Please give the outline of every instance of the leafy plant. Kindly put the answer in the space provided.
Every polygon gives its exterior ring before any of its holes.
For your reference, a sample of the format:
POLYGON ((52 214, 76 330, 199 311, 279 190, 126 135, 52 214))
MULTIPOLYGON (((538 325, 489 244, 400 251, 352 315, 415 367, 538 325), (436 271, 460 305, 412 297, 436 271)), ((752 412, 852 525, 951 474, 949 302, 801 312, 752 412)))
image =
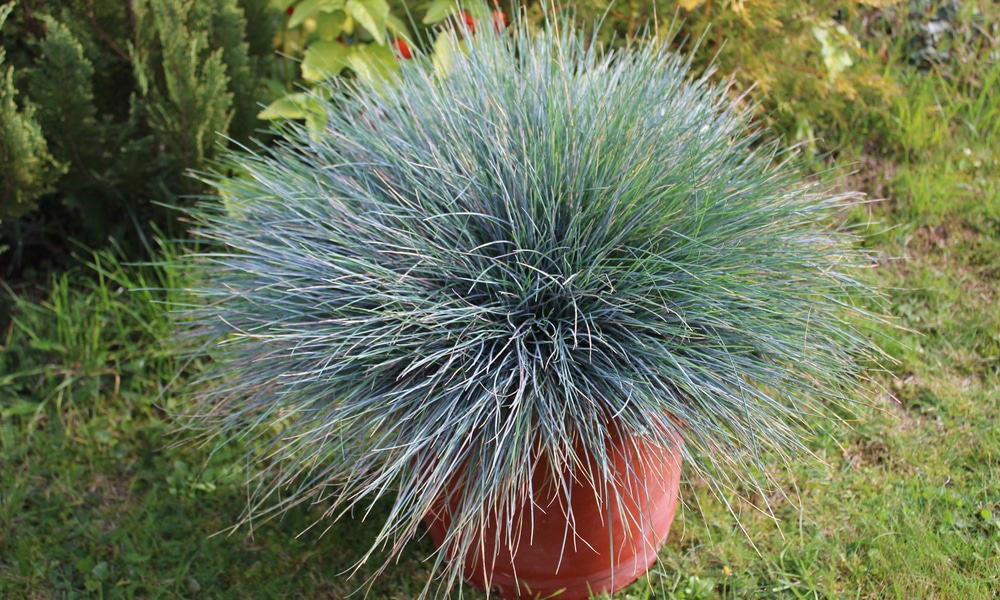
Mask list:
MULTIPOLYGON (((864 331, 871 291, 851 274, 869 260, 835 218, 857 198, 812 188, 756 134, 747 132, 748 116, 723 88, 689 76, 689 64, 656 40, 641 40, 623 50, 604 52, 567 26, 554 25, 534 37, 522 21, 511 35, 472 35, 444 73, 426 55, 402 65, 396 80, 332 81, 325 93, 343 98, 320 131, 286 123, 279 146, 227 156, 233 175, 208 176, 226 202, 203 204, 195 215, 205 248, 188 259, 199 307, 189 310, 191 344, 213 359, 197 385, 189 425, 221 440, 243 439, 259 467, 247 520, 316 501, 335 519, 390 495, 393 505, 372 546, 397 554, 458 475, 462 483, 446 548, 466 550, 483 525, 531 493, 532 473, 543 456, 558 487, 583 478, 603 490, 609 477, 606 441, 619 430, 679 452, 720 491, 768 477, 761 460, 772 454, 799 461, 804 420, 850 398, 860 369, 857 359, 875 351, 864 331)), ((460 566, 439 551, 434 565, 447 589, 456 583, 460 566)))
POLYGON ((301 80, 292 75, 300 69, 286 69, 285 92, 257 115, 264 120, 296 119, 305 121, 310 129, 319 130, 324 127, 324 104, 335 100, 324 86, 315 87, 311 93, 302 91, 331 78, 342 76, 367 78, 370 82, 378 82, 398 69, 400 61, 411 60, 426 45, 438 69, 444 69, 451 54, 462 49, 460 44, 452 48, 446 35, 437 41, 431 27, 458 29, 460 37, 476 32, 477 23, 490 23, 493 31, 498 32, 507 26, 507 17, 496 1, 491 4, 483 1, 434 0, 420 7, 424 15, 418 26, 408 6, 393 6, 383 0, 274 0, 274 5, 287 13, 286 30, 278 35, 279 52, 301 67, 301 80), (422 28, 414 33, 407 25, 407 21, 422 28))
POLYGON ((713 592, 715 585, 713 581, 704 579, 693 575, 675 585, 675 590, 671 592, 669 596, 670 600, 706 600, 713 597, 713 592))
MULTIPOLYGON (((732 77, 755 105, 753 115, 780 136, 787 145, 805 143, 815 154, 837 150, 858 135, 865 137, 892 130, 882 107, 900 94, 900 83, 885 75, 874 53, 860 43, 871 23, 895 22, 898 9, 860 0, 835 0, 819 3, 796 0, 757 0, 746 2, 708 2, 696 0, 647 0, 626 3, 600 0, 570 2, 573 12, 557 15, 585 27, 601 21, 602 28, 594 34, 597 42, 619 48, 649 29, 676 30, 675 50, 691 55, 694 73, 714 71, 721 77, 732 77)), ((503 2, 495 0, 434 0, 409 6, 378 1, 349 3, 344 0, 274 0, 276 5, 288 11, 287 30, 281 37, 281 52, 301 62, 303 81, 287 81, 285 94, 260 115, 266 119, 306 119, 317 129, 322 109, 310 105, 314 96, 300 93, 299 83, 309 87, 331 76, 367 76, 374 68, 383 74, 396 68, 402 53, 389 47, 395 38, 411 49, 437 56, 439 69, 453 50, 445 37, 437 41, 433 30, 410 31, 405 24, 428 26, 442 24, 478 31, 489 29, 489 23, 506 23, 507 15, 517 12, 537 25, 550 17, 556 5, 538 0, 503 2), (366 20, 374 33, 351 16, 351 8, 376 15, 366 20)))
POLYGON ((383 0, 276 0, 271 4, 286 13, 285 28, 276 35, 276 44, 284 66, 285 82, 276 99, 256 116, 264 120, 303 119, 314 130, 323 129, 323 105, 331 99, 305 93, 301 89, 341 74, 346 68, 364 77, 375 73, 384 74, 396 68, 396 57, 390 44, 391 36, 395 38, 396 47, 410 37, 402 20, 390 13, 390 6, 383 0))

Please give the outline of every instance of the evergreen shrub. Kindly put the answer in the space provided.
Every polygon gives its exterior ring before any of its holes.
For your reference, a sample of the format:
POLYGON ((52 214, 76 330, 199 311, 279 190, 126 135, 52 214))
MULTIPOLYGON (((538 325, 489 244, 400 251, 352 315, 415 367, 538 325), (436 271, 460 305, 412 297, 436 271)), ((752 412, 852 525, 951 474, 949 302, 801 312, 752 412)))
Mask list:
POLYGON ((265 79, 274 65, 272 45, 278 15, 265 0, 136 0, 132 2, 102 2, 91 0, 39 0, 4 5, 8 16, 0 37, 9 64, 0 94, 0 109, 4 116, 0 130, 0 168, 17 178, 5 178, 5 186, 18 190, 0 197, 1 234, 20 251, 7 254, 7 275, 31 257, 31 243, 62 247, 70 236, 90 245, 101 245, 108 236, 123 238, 151 221, 169 227, 177 215, 157 204, 176 205, 180 196, 202 193, 204 188, 185 172, 205 168, 231 138, 246 144, 257 127, 258 104, 266 100, 265 79), (44 199, 42 210, 15 220, 35 208, 44 199))
MULTIPOLYGON (((14 86, 14 72, 11 67, 4 68, 5 49, 0 45, 0 181, 0 224, 5 219, 10 219, 33 209, 38 196, 52 189, 52 180, 57 176, 58 166, 50 154, 39 124, 35 118, 35 108, 29 101, 22 101, 20 108, 17 101, 17 90, 14 86)), ((0 5, 0 29, 13 9, 15 4, 0 5)), ((0 244, 0 254, 4 250, 0 244)))

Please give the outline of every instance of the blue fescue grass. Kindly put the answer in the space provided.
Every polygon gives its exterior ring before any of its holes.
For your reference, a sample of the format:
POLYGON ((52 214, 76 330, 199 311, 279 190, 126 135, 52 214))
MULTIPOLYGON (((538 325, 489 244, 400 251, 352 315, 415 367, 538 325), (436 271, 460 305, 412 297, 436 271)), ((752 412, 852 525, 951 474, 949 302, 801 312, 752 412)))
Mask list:
MULTIPOLYGON (((863 374, 859 359, 874 355, 865 309, 877 295, 854 276, 869 260, 848 231, 836 228, 837 216, 859 199, 852 195, 830 195, 807 184, 748 128, 748 118, 726 89, 689 77, 687 63, 654 39, 606 54, 566 27, 531 34, 519 23, 510 35, 481 34, 451 41, 456 51, 447 73, 424 58, 406 63, 394 81, 329 84, 336 101, 321 132, 288 125, 278 147, 229 155, 230 176, 209 176, 224 202, 204 205, 195 214, 201 249, 188 257, 199 307, 187 313, 193 345, 213 359, 193 388, 198 402, 189 424, 219 440, 238 439, 254 449, 248 521, 304 503, 325 503, 333 519, 389 495, 395 499, 372 548, 402 549, 463 464, 467 470, 449 538, 451 548, 467 548, 484 524, 531 493, 532 471, 544 455, 559 486, 586 477, 601 492, 609 478, 607 440, 618 431, 671 446, 679 433, 685 460, 721 490, 768 477, 760 461, 775 454, 796 461, 806 450, 799 438, 808 419, 852 398, 863 374)), ((435 563, 447 587, 455 583, 459 564, 448 565, 442 552, 435 563)))

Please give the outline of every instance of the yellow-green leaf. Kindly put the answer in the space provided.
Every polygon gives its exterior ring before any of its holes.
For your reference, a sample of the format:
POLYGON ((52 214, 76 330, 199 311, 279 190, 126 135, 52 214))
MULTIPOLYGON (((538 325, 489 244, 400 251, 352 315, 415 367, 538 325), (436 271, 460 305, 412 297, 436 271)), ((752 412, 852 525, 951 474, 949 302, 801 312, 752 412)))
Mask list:
POLYGON ((379 45, 385 45, 385 22, 390 10, 385 0, 347 0, 346 9, 350 15, 368 31, 379 45))
POLYGON ((333 41, 342 33, 344 32, 347 15, 343 10, 338 10, 333 12, 320 12, 317 18, 317 25, 316 32, 321 40, 333 41))
POLYGON ((327 123, 325 115, 315 114, 308 114, 306 117, 306 126, 311 139, 315 141, 319 140, 318 134, 322 132, 327 123))
POLYGON ((302 24, 305 20, 315 16, 321 12, 332 12, 336 10, 343 9, 345 5, 345 0, 302 0, 302 2, 295 6, 294 11, 289 20, 288 24, 288 28, 295 28, 302 24))
POLYGON ((307 94, 303 93, 293 93, 276 100, 258 114, 258 118, 264 120, 291 119, 304 119, 311 109, 310 105, 317 102, 307 94))
POLYGON ((310 82, 317 82, 338 75, 348 64, 348 58, 350 51, 338 41, 319 40, 314 42, 306 49, 302 67, 302 74, 304 79, 310 82))
POLYGON ((402 38, 410 42, 414 41, 406 25, 402 19, 391 13, 386 18, 385 22, 387 29, 396 35, 396 37, 402 38))
POLYGON ((446 77, 451 71, 454 65, 455 53, 465 53, 464 43, 458 41, 454 34, 447 32, 442 32, 436 39, 433 48, 433 53, 432 62, 435 71, 439 77, 446 77))
POLYGON ((359 77, 371 82, 383 81, 399 68, 398 63, 392 50, 387 46, 380 46, 372 44, 357 45, 352 48, 348 61, 351 68, 356 72, 359 77))
POLYGON ((820 24, 812 28, 813 35, 821 43, 821 55, 828 72, 829 81, 834 82, 842 72, 853 64, 848 48, 852 46, 857 46, 859 42, 841 25, 837 25, 831 29, 828 24, 820 24))
POLYGON ((456 0, 435 0, 427 5, 425 15, 422 21, 425 24, 434 24, 445 20, 450 14, 456 10, 456 0))

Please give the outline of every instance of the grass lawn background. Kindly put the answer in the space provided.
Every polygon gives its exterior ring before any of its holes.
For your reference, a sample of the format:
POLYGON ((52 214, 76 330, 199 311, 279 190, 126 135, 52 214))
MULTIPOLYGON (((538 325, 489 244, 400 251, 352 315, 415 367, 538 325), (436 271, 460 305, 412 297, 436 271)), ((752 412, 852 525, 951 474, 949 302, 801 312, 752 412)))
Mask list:
MULTIPOLYGON (((1000 130, 1000 48, 995 37, 954 78, 911 68, 902 60, 888 59, 886 69, 904 83, 904 92, 885 111, 891 132, 870 132, 863 138, 845 127, 836 157, 816 158, 835 185, 869 192, 872 202, 850 215, 878 260, 869 274, 887 293, 889 310, 901 329, 886 331, 887 372, 873 371, 868 393, 844 423, 819 423, 812 456, 773 472, 775 492, 766 498, 734 490, 732 512, 697 479, 683 483, 684 504, 656 569, 617 598, 993 598, 1000 594, 1000 130), (899 141, 893 149, 880 142, 891 136, 899 141)), ((282 518, 229 534, 247 501, 239 449, 178 445, 168 413, 178 408, 170 385, 180 366, 169 354, 170 324, 156 288, 182 286, 176 274, 162 268, 133 266, 112 250, 93 253, 80 249, 80 268, 55 276, 44 285, 2 290, 11 312, 0 334, 0 598, 342 598, 365 584, 377 565, 368 565, 349 579, 346 572, 367 547, 380 518, 344 520, 319 536, 328 523, 314 521, 321 510, 293 509, 282 518)), ((369 599, 412 598, 425 586, 431 542, 421 538, 367 588, 369 599)), ((1000 6, 984 1, 981 6, 1000 23, 1000 6)), ((159 252, 176 252, 168 243, 159 252)))

